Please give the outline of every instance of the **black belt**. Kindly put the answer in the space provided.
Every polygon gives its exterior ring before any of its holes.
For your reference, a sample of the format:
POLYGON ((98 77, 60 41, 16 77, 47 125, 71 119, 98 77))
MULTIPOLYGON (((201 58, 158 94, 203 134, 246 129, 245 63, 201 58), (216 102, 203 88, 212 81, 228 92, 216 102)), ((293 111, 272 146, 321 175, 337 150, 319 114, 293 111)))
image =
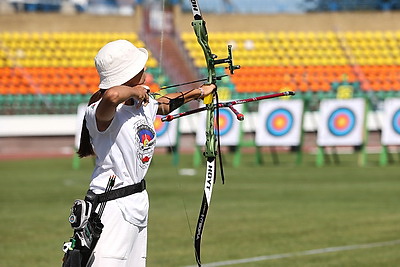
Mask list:
POLYGON ((99 203, 108 201, 113 200, 131 195, 137 193, 141 192, 146 189, 146 183, 144 179, 139 183, 135 184, 124 187, 118 189, 112 190, 108 192, 100 194, 94 194, 90 189, 88 192, 85 199, 93 203, 99 203))

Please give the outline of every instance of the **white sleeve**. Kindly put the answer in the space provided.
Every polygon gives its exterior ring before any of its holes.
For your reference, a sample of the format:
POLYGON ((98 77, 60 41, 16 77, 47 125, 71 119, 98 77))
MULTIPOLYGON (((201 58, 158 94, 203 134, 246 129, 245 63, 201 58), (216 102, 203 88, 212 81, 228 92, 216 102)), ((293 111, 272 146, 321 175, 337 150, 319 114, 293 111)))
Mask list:
POLYGON ((149 105, 151 117, 153 122, 155 121, 158 110, 159 104, 159 102, 151 97, 149 97, 149 105))
POLYGON ((96 102, 87 107, 85 115, 86 123, 87 128, 89 129, 91 133, 96 133, 101 134, 109 132, 112 132, 115 127, 115 116, 112 120, 110 124, 107 129, 103 131, 99 131, 97 125, 96 115, 96 111, 99 105, 100 101, 100 100, 96 102))
POLYGON ((96 115, 95 117, 97 107, 99 103, 99 101, 94 103, 93 103, 87 107, 85 114, 86 126, 90 133, 91 132, 98 132, 96 120, 96 115))

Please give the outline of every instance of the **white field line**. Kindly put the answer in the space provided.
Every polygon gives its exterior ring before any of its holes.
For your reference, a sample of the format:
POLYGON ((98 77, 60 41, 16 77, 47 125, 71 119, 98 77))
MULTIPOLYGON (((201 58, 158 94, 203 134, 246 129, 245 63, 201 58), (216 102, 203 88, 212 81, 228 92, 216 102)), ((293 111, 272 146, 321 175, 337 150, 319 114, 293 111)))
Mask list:
MULTIPOLYGON (((298 252, 278 254, 261 256, 249 258, 217 262, 205 264, 202 264, 203 267, 208 267, 225 266, 239 264, 254 262, 271 260, 301 256, 310 255, 329 253, 334 252, 354 250, 371 248, 388 246, 399 245, 400 243, 400 239, 398 240, 389 241, 383 242, 373 243, 353 245, 335 247, 331 247, 319 249, 309 250, 298 252)), ((197 265, 191 265, 185 267, 197 267, 197 265)))

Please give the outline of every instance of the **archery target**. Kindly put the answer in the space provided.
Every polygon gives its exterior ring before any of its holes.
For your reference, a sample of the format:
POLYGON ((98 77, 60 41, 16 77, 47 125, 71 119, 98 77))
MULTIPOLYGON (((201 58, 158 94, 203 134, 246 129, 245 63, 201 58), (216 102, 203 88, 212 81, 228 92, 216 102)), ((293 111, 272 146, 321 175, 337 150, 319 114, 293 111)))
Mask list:
POLYGON ((169 127, 169 123, 165 122, 162 122, 161 119, 163 117, 159 116, 156 116, 156 120, 154 122, 154 127, 158 138, 162 137, 163 135, 167 133, 169 127))
POLYGON ((394 98, 389 98, 384 101, 383 112, 384 116, 382 118, 382 128, 381 143, 384 145, 400 145, 400 99, 394 98))
MULTIPOLYGON (((226 146, 233 146, 239 144, 240 130, 240 122, 236 119, 236 115, 228 108, 219 108, 219 127, 220 139, 221 145, 226 146)), ((196 144, 200 146, 204 145, 206 140, 205 134, 206 124, 206 110, 200 114, 200 120, 196 133, 196 144)), ((217 134, 216 112, 214 114, 214 130, 215 134, 217 134)), ((240 112, 241 112, 242 106, 238 105, 234 108, 240 112)))
POLYGON ((279 108, 275 110, 268 116, 266 124, 267 131, 272 135, 277 136, 282 136, 286 134, 292 129, 293 123, 293 117, 292 113, 288 110, 284 108, 279 108))
POLYGON ((399 109, 394 113, 392 121, 392 127, 394 131, 398 134, 400 134, 400 109, 399 109))
POLYGON ((156 146, 159 147, 166 147, 175 146, 177 142, 177 126, 178 122, 174 120, 170 122, 162 122, 161 120, 162 116, 158 115, 157 115, 155 120, 154 122, 154 126, 156 133, 157 139, 156 146))
MULTIPOLYGON (((230 130, 232 129, 234 121, 233 113, 229 110, 225 109, 221 109, 219 112, 219 132, 220 136, 223 136, 229 133, 230 130)), ((215 127, 215 133, 217 133, 217 123, 216 118, 214 123, 215 127)))
POLYGON ((354 113, 351 109, 347 108, 338 108, 332 113, 328 119, 328 128, 331 134, 337 136, 344 136, 350 133, 354 128, 356 121, 356 119, 354 113))
POLYGON ((259 107, 256 126, 256 137, 255 141, 257 146, 295 146, 300 144, 301 130, 303 111, 303 100, 274 100, 270 101, 260 102, 259 107))
POLYGON ((359 98, 355 99, 348 99, 344 100, 330 99, 321 100, 320 107, 319 120, 317 136, 317 144, 320 146, 336 146, 347 145, 351 146, 360 145, 363 143, 363 132, 365 125, 365 103, 364 99, 359 98))

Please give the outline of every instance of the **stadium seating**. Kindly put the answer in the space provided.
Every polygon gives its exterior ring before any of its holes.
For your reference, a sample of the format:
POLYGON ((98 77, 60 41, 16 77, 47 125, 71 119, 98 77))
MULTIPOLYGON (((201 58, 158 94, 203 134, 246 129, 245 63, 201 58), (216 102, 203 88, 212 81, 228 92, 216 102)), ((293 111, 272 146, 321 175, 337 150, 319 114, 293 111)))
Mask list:
MULTIPOLYGON (((289 89, 294 90, 299 93, 310 93, 317 92, 320 97, 335 97, 334 91, 340 83, 350 83, 358 95, 368 92, 379 92, 379 97, 385 97, 400 92, 399 80, 400 66, 400 32, 389 31, 385 32, 376 31, 356 32, 330 32, 248 32, 210 33, 210 46, 216 54, 226 55, 225 51, 227 44, 233 45, 235 63, 240 64, 243 68, 230 78, 234 85, 233 94, 238 93, 248 94, 274 92, 289 89)), ((202 53, 193 34, 189 33, 182 33, 182 39, 196 66, 204 69, 205 63, 202 53)))
MULTIPOLYGON (((102 33, 64 32, 54 33, 0 32, 0 38, 1 42, 0 49, 0 114, 62 114, 75 113, 77 105, 83 102, 87 102, 91 94, 98 89, 98 78, 93 59, 99 49, 109 41, 117 39, 125 39, 129 40, 139 47, 144 47, 143 43, 135 33, 102 33)), ((158 68, 158 63, 151 54, 148 63, 148 80, 152 91, 159 91, 159 86, 152 76, 161 77, 165 81, 164 74, 158 68)))
MULTIPOLYGON (((400 31, 337 32, 209 32, 210 47, 221 59, 227 55, 227 44, 232 45, 235 64, 239 64, 243 67, 232 76, 223 79, 219 87, 222 99, 244 97, 286 90, 293 90, 297 92, 296 97, 308 97, 316 95, 320 98, 335 97, 337 89, 343 84, 353 86, 355 96, 374 95, 380 99, 400 94, 400 31)), ((136 46, 146 46, 135 33, 60 32, 52 33, 0 32, 0 110, 0 114, 74 113, 78 104, 87 101, 90 95, 97 90, 98 78, 94 66, 93 59, 99 48, 109 41, 121 38, 131 40, 136 46)), ((194 64, 199 69, 202 77, 207 74, 203 52, 197 42, 195 35, 191 32, 181 34, 183 45, 194 64)), ((168 84, 168 79, 163 73, 154 57, 150 56, 148 64, 148 78, 153 92, 159 90, 159 85, 168 84)), ((227 73, 223 67, 217 67, 218 76, 227 73)))

